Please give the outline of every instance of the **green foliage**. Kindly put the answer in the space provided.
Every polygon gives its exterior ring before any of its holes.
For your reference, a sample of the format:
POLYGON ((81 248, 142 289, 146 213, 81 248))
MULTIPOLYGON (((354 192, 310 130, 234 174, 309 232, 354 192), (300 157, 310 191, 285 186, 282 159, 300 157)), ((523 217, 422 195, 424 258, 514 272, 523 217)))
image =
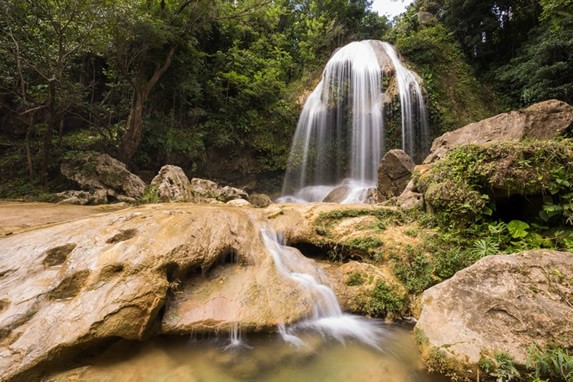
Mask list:
POLYGON ((508 95, 515 106, 522 106, 552 98, 559 99, 569 103, 573 103, 573 34, 571 27, 554 30, 547 26, 542 26, 533 31, 531 40, 527 42, 519 54, 506 65, 500 68, 495 74, 498 90, 508 95))
POLYGON ((430 286, 434 284, 435 280, 433 276, 434 268, 432 260, 425 254, 417 251, 412 246, 405 249, 407 254, 406 258, 394 258, 392 261, 392 268, 393 272, 403 284, 410 293, 414 294, 418 294, 422 292, 430 286))
POLYGON ((396 47, 407 60, 412 63, 416 72, 423 76, 423 87, 427 90, 426 105, 434 135, 437 136, 460 127, 464 125, 491 116, 500 110, 492 91, 478 81, 472 69, 467 63, 461 50, 450 31, 440 24, 422 27, 418 24, 416 12, 412 7, 398 22, 397 26, 389 38, 395 41, 396 47))
POLYGON ((405 311, 407 307, 407 300, 403 293, 400 292, 396 286, 392 285, 388 286, 384 281, 378 281, 375 287, 370 294, 370 298, 366 304, 365 311, 370 315, 377 317, 384 317, 388 316, 393 318, 400 317, 405 311))
POLYGON ((148 184, 145 188, 143 196, 137 200, 138 204, 151 204, 160 203, 161 201, 158 195, 158 191, 156 187, 149 185, 148 184))
POLYGON ((550 346, 543 348, 537 345, 531 345, 527 350, 528 355, 526 364, 526 368, 532 371, 531 376, 537 380, 549 379, 550 380, 570 382, 573 381, 573 356, 571 352, 558 346, 550 346))
POLYGON ((489 375, 495 378, 497 382, 503 382, 520 379, 520 373, 515 366, 515 362, 511 356, 508 353, 496 350, 492 356, 486 355, 482 355, 479 364, 480 369, 481 369, 489 375))
POLYGON ((359 272, 354 272, 349 275, 349 276, 345 284, 349 286, 358 286, 364 284, 365 280, 365 278, 363 274, 359 272))
MULTIPOLYGON (((491 219, 496 210, 494 190, 506 190, 507 194, 539 195, 545 199, 544 206, 537 213, 544 222, 551 222, 560 224, 572 222, 573 203, 573 142, 569 138, 558 141, 538 141, 514 143, 503 143, 484 146, 476 145, 464 145, 454 149, 428 172, 415 177, 416 186, 425 194, 427 202, 437 215, 438 220, 442 225, 453 224, 468 225, 491 219)), ((527 227, 517 222, 511 224, 509 228, 514 239, 526 237, 527 227)))

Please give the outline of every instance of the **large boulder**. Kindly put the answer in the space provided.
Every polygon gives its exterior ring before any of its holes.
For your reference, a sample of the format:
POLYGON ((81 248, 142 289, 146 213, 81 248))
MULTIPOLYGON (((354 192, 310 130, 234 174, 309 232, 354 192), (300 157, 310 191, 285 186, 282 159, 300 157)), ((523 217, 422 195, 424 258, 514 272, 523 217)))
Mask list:
POLYGON ((193 194, 190 181, 184 172, 183 169, 177 166, 169 165, 165 165, 160 169, 159 173, 155 176, 151 182, 151 187, 156 190, 157 195, 162 202, 169 202, 173 201, 178 202, 187 202, 192 200, 193 194))
POLYGON ((378 191, 383 201, 384 200, 398 196, 404 191, 410 180, 415 164, 411 157, 407 153, 400 149, 394 149, 387 152, 382 159, 378 171, 378 191))
POLYGON ((216 200, 222 202, 226 202, 237 199, 243 199, 248 201, 249 198, 247 193, 240 189, 228 186, 221 187, 216 182, 209 180, 198 178, 193 178, 191 181, 191 188, 196 201, 203 201, 216 200))
MULTIPOLYGON (((41 380, 42 369, 52 360, 72 355, 80 349, 87 348, 111 337, 140 340, 157 333, 183 333, 226 330, 237 324, 244 330, 274 329, 280 323, 289 324, 309 316, 312 312, 312 292, 279 273, 264 242, 260 229, 269 223, 264 210, 245 210, 239 208, 177 204, 164 204, 130 209, 87 217, 83 219, 15 234, 0 239, 0 360, 1 380, 41 380), (258 218, 251 214, 260 211, 258 218)), ((299 270, 327 283, 315 263, 295 251, 293 255, 299 270)), ((288 213, 273 218, 273 223, 290 218, 288 213)))
POLYGON ((467 125, 457 130, 446 133, 434 140, 430 153, 423 162, 430 163, 442 158, 452 149, 463 144, 475 143, 479 144, 521 141, 527 139, 551 139, 571 131, 573 124, 573 106, 557 100, 549 100, 532 105, 525 109, 497 115, 487 119, 467 125))
POLYGON ((500 351, 510 355, 517 364, 525 365, 527 358, 527 348, 535 343, 541 347, 552 344, 568 349, 573 348, 573 287, 573 254, 546 250, 535 250, 512 255, 499 255, 486 257, 471 266, 457 273, 450 279, 425 291, 421 301, 421 312, 416 328, 429 367, 434 369, 439 365, 447 370, 437 370, 465 380, 476 380, 478 362, 482 358, 500 351))
POLYGON ((126 196, 129 198, 138 199, 143 195, 145 188, 145 184, 140 178, 129 171, 125 164, 106 154, 90 152, 89 153, 81 154, 61 165, 61 173, 69 179, 79 184, 83 190, 93 191, 94 190, 105 190, 108 199, 118 199, 119 196, 126 196))

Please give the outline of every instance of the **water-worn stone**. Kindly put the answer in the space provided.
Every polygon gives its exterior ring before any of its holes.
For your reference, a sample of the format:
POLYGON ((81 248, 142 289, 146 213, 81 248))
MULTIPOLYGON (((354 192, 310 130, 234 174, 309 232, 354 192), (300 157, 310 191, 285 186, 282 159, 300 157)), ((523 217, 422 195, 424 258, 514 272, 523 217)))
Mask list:
POLYGON ((145 184, 140 178, 129 171, 125 164, 113 158, 107 154, 95 153, 91 152, 86 154, 78 155, 73 159, 61 165, 61 173, 69 179, 79 184, 85 190, 105 190, 107 195, 114 197, 121 195, 136 199, 142 196, 145 188, 145 184))
POLYGON ((467 125, 457 130, 446 133, 434 140, 430 153, 423 162, 430 163, 442 158, 453 148, 463 144, 475 143, 479 144, 518 141, 526 139, 551 139, 569 132, 573 129, 573 106, 557 100, 548 100, 533 105, 525 109, 497 115, 487 119, 467 125))
MULTIPOLYGON (((0 362, 1 380, 38 380, 47 362, 107 338, 142 339, 156 333, 159 327, 165 333, 187 333, 204 330, 215 331, 228 329, 236 322, 245 330, 274 329, 278 323, 291 323, 312 314, 312 297, 309 291, 283 276, 276 270, 273 259, 264 247, 259 228, 269 223, 264 210, 182 204, 148 205, 147 206, 92 216, 84 219, 10 235, 0 239, 0 362), (159 322, 160 311, 165 311, 163 322, 159 322)), ((316 279, 323 279, 314 262, 298 254, 298 263, 316 279)), ((271 220, 281 227, 292 226, 290 215, 285 213, 271 220)), ((301 235, 310 227, 300 224, 287 235, 301 235)), ((292 218, 301 219, 298 211, 292 218)))
POLYGON ((191 188, 196 202, 197 201, 209 201, 209 198, 223 202, 227 202, 236 199, 243 199, 248 200, 248 194, 243 190, 229 186, 221 187, 215 182, 209 180, 197 178, 193 178, 191 181, 191 188))
POLYGON ((342 185, 335 188, 330 192, 328 194, 322 201, 322 202, 327 203, 339 203, 346 199, 349 194, 351 190, 349 186, 343 185, 342 185))
POLYGON ((181 167, 170 165, 165 165, 160 169, 159 173, 155 176, 151 182, 152 187, 157 190, 157 195, 162 202, 182 202, 191 201, 193 197, 191 183, 181 167))
POLYGON ((378 192, 384 200, 400 195, 404 190, 410 180, 415 164, 411 157, 401 149, 394 149, 387 152, 382 159, 378 171, 378 192))
POLYGON ((260 194, 254 193, 256 194, 250 194, 248 199, 249 201, 254 207, 259 208, 265 208, 272 204, 273 202, 269 196, 265 194, 260 194))
POLYGON ((457 273, 450 279, 425 291, 421 301, 422 310, 416 328, 427 341, 422 341, 423 353, 427 356, 432 350, 440 352, 449 370, 441 370, 463 379, 475 381, 477 365, 482 355, 496 351, 506 352, 519 364, 524 365, 527 358, 527 347, 534 344, 543 347, 551 343, 570 350, 573 346, 573 254, 546 250, 535 250, 512 255, 500 255, 483 258, 473 265, 457 273))

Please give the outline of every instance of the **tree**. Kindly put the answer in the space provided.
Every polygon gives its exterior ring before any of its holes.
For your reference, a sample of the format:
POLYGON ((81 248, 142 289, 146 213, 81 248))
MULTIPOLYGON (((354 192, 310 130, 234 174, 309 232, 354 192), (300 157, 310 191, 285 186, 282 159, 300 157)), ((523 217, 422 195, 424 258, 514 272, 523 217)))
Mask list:
POLYGON ((523 106, 551 98, 556 98, 569 103, 573 103, 573 1, 569 0, 561 2, 557 2, 553 0, 543 0, 541 3, 543 8, 541 25, 532 30, 529 39, 524 46, 510 63, 500 68, 496 73, 496 78, 499 90, 508 96, 516 106, 523 106))
POLYGON ((42 177, 46 180, 50 158, 53 131, 57 131, 64 115, 74 102, 81 98, 82 87, 71 78, 71 72, 77 58, 97 45, 97 34, 93 32, 103 23, 103 16, 98 7, 104 0, 89 3, 79 0, 69 0, 64 2, 48 0, 22 0, 14 2, 2 2, 0 21, 2 32, 0 39, 0 51, 7 62, 16 68, 16 75, 10 78, 4 77, 2 83, 5 90, 14 99, 15 113, 27 119, 26 148, 27 146, 28 170, 31 177, 33 169, 29 138, 35 126, 35 116, 40 113, 46 115, 47 126, 44 131, 43 156, 41 170, 42 177))

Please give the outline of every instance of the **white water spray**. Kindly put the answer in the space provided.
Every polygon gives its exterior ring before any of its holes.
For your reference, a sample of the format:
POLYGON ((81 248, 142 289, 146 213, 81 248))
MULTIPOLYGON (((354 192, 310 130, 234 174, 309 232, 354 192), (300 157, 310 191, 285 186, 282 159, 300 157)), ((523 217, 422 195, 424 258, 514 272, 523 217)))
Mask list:
POLYGON ((302 347, 305 343, 295 334, 301 330, 307 330, 316 331, 325 337, 332 338, 342 343, 349 337, 380 351, 381 338, 385 332, 371 320, 361 317, 343 313, 332 289, 318 281, 310 275, 299 271, 297 258, 293 255, 294 248, 284 246, 276 233, 269 229, 262 229, 261 233, 266 249, 272 256, 278 271, 285 277, 294 281, 311 293, 314 302, 312 316, 290 327, 279 325, 278 329, 285 342, 302 347))

